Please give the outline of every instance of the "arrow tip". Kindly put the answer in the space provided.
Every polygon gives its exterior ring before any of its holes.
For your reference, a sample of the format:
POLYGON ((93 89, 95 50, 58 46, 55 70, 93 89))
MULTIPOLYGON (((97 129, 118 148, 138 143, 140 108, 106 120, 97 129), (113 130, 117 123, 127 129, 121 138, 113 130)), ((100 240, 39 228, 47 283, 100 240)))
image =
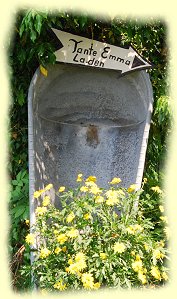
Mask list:
POLYGON ((141 66, 146 65, 146 64, 143 60, 139 59, 139 57, 135 55, 132 65, 132 68, 135 68, 141 66))
POLYGON ((129 48, 129 50, 135 53, 135 54, 131 68, 131 70, 137 69, 152 68, 153 66, 150 62, 143 57, 137 53, 136 49, 131 45, 129 48))

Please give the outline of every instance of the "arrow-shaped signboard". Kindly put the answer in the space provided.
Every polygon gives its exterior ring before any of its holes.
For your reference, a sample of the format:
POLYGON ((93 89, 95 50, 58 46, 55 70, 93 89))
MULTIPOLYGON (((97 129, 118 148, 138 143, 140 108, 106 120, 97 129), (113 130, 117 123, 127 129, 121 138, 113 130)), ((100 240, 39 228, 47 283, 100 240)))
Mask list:
POLYGON ((62 44, 62 47, 55 52, 56 57, 56 61, 60 62, 76 64, 82 65, 102 68, 109 69, 121 70, 122 74, 132 71, 137 70, 151 68, 152 64, 140 56, 131 45, 128 49, 124 48, 115 46, 105 43, 75 35, 56 29, 52 28, 53 31, 62 44))

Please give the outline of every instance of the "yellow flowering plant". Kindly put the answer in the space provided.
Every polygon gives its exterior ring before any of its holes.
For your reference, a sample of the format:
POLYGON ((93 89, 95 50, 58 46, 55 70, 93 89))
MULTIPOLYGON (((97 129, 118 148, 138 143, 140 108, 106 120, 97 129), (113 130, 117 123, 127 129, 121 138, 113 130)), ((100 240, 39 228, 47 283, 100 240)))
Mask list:
POLYGON ((141 205, 137 206, 137 199, 143 196, 143 190, 137 190, 134 184, 126 188, 120 186, 121 178, 113 178, 109 185, 108 189, 99 187, 95 176, 90 176, 84 180, 81 173, 76 179, 77 188, 73 189, 68 189, 64 186, 60 187, 56 193, 61 205, 60 209, 56 208, 45 194, 45 189, 36 200, 44 206, 37 206, 35 223, 31 229, 31 233, 26 236, 26 241, 31 247, 33 244, 34 256, 34 260, 31 266, 31 272, 35 283, 38 289, 56 292, 75 290, 97 290, 104 287, 111 288, 145 288, 163 285, 168 279, 168 270, 166 260, 168 259, 167 238, 163 232, 163 239, 157 241, 153 234, 154 226, 149 220, 144 217, 141 205), (44 197, 43 202, 39 197, 43 195, 44 197))

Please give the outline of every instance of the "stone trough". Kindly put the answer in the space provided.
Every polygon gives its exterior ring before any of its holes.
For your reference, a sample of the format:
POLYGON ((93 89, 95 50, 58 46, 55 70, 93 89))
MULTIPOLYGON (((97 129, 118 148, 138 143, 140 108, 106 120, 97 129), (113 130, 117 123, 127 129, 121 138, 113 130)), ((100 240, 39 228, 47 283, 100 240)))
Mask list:
MULTIPOLYGON (((76 186, 76 178, 78 173, 83 173, 85 178, 90 175, 96 176, 99 187, 107 187, 110 180, 117 175, 122 179, 122 186, 127 187, 135 182, 140 188, 142 179, 153 101, 152 88, 148 73, 144 71, 136 71, 121 77, 120 71, 107 70, 63 64, 58 64, 48 67, 48 77, 41 75, 39 68, 35 73, 30 85, 28 98, 29 124, 29 166, 30 188, 30 209, 31 219, 33 223, 36 204, 33 198, 33 191, 43 188, 47 184, 52 183, 56 189, 60 186, 72 187, 76 186)), ((53 190, 51 190, 52 201, 57 205, 53 190)))

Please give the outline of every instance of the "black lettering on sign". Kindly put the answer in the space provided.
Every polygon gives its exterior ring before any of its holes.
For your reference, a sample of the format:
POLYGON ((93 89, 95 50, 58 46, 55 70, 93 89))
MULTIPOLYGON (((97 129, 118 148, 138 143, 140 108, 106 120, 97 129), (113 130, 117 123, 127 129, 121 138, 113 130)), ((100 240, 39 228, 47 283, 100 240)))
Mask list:
POLYGON ((89 50, 87 49, 85 49, 83 54, 89 55, 87 54, 89 54, 89 50))
POLYGON ((116 60, 116 56, 110 54, 109 59, 113 59, 116 60))
POLYGON ((102 54, 101 52, 101 57, 105 59, 106 58, 108 57, 103 55, 110 52, 108 51, 110 50, 106 50, 111 48, 107 46, 107 47, 104 48, 102 54))
POLYGON ((81 57, 83 58, 80 58, 80 62, 83 63, 85 63, 85 58, 81 57))
POLYGON ((99 67, 104 67, 104 64, 101 60, 99 65, 101 66, 99 67))
POLYGON ((90 52, 89 50, 89 55, 91 55, 93 50, 93 43, 91 43, 91 47, 89 48, 90 52))
POLYGON ((92 65, 95 59, 94 57, 93 59, 91 59, 87 61, 88 65, 92 65))
POLYGON ((87 61, 86 60, 84 57, 79 58, 78 55, 80 54, 76 54, 73 59, 74 62, 82 64, 88 64, 89 66, 93 65, 95 66, 104 67, 104 63, 102 61, 96 60, 94 59, 96 58, 91 59, 87 61))
POLYGON ((119 61, 123 63, 124 63, 124 59, 123 58, 117 57, 117 61, 119 61))
POLYGON ((73 59, 73 61, 78 62, 80 61, 77 60, 76 59, 78 55, 79 54, 76 54, 73 59))
POLYGON ((99 65, 99 61, 97 59, 96 61, 95 59, 94 66, 98 66, 99 65))
POLYGON ((82 48, 78 48, 77 51, 77 53, 82 53, 82 48))
POLYGON ((126 65, 130 65, 130 61, 128 60, 126 60, 125 63, 126 65))
POLYGON ((74 45, 74 49, 72 53, 74 53, 76 51, 77 47, 78 44, 84 41, 82 41, 82 40, 78 42, 74 39, 69 39, 75 43, 74 45))

